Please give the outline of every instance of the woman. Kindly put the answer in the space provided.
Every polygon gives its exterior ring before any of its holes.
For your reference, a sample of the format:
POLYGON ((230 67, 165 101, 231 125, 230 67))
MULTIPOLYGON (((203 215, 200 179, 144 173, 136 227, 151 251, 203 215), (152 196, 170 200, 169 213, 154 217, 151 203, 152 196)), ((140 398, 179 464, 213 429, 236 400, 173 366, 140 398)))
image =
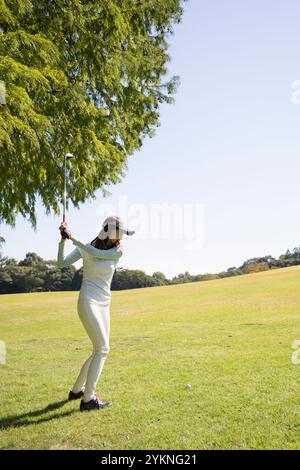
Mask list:
POLYGON ((120 242, 124 233, 132 236, 135 232, 126 228, 122 220, 115 215, 104 220, 100 234, 90 243, 82 243, 68 231, 67 222, 62 222, 59 228, 62 235, 58 250, 57 263, 60 268, 70 265, 82 258, 83 262, 83 278, 77 304, 77 310, 81 321, 93 345, 93 352, 83 365, 76 381, 69 395, 69 400, 81 398, 80 411, 104 408, 113 404, 109 402, 102 402, 96 392, 96 386, 102 371, 109 349, 110 322, 111 282, 117 263, 122 255, 122 246, 120 242), (64 258, 64 244, 66 239, 71 239, 76 247, 68 256, 64 258))

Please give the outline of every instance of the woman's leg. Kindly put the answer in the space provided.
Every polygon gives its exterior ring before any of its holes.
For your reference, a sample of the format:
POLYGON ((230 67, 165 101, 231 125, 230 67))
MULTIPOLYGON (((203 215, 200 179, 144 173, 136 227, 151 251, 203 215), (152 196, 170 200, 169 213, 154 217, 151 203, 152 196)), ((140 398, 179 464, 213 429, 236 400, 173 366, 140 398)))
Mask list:
POLYGON ((81 299, 78 312, 83 325, 92 342, 94 348, 94 352, 91 358, 87 371, 86 385, 83 399, 87 402, 95 396, 96 386, 104 366, 109 351, 110 317, 109 306, 101 306, 98 304, 87 299, 81 299))
POLYGON ((72 389, 73 392, 76 393, 80 392, 85 385, 87 377, 88 370, 89 366, 94 354, 92 354, 85 362, 82 367, 77 379, 72 389))
MULTIPOLYGON (((80 392, 85 385, 87 377, 88 369, 93 356, 93 352, 89 357, 84 363, 76 380, 72 388, 72 392, 76 393, 80 392)), ((81 314, 80 310, 83 308, 80 301, 80 298, 78 298, 77 305, 77 311, 80 318, 81 314)))

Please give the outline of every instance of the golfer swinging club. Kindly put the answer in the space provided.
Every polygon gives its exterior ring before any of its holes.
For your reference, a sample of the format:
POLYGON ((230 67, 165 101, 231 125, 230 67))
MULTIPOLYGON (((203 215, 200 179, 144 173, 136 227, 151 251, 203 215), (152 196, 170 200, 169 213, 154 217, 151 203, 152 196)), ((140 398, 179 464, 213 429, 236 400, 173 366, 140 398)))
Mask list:
POLYGON ((111 282, 117 263, 122 255, 122 246, 120 242, 124 233, 132 236, 135 232, 127 228, 120 217, 112 216, 104 220, 101 231, 96 238, 89 243, 84 244, 74 237, 68 229, 66 222, 62 222, 59 228, 62 236, 58 249, 57 262, 59 268, 68 266, 83 258, 83 278, 77 304, 78 315, 93 345, 93 352, 83 365, 76 381, 69 395, 69 400, 82 398, 80 405, 80 411, 99 409, 112 405, 112 402, 103 402, 96 393, 96 386, 102 371, 109 349, 110 323, 111 282), (70 239, 76 247, 68 256, 64 257, 64 244, 66 239, 70 239))

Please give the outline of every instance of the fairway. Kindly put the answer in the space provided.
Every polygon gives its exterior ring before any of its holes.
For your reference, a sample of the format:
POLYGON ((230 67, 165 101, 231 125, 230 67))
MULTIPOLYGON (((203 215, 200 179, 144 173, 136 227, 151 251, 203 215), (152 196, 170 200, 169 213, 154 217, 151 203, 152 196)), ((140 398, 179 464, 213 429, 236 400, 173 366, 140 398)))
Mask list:
POLYGON ((97 388, 102 399, 114 403, 110 409, 79 413, 79 401, 67 402, 68 393, 84 360, 90 352, 90 343, 77 316, 76 307, 78 292, 67 292, 2 295, 0 299, 0 340, 5 341, 7 352, 6 365, 0 365, 1 382, 0 435, 0 449, 300 449, 300 365, 292 365, 292 341, 300 338, 300 266, 218 280, 168 286, 112 292, 110 351, 97 388), (185 389, 187 382, 193 386, 189 391, 185 389))

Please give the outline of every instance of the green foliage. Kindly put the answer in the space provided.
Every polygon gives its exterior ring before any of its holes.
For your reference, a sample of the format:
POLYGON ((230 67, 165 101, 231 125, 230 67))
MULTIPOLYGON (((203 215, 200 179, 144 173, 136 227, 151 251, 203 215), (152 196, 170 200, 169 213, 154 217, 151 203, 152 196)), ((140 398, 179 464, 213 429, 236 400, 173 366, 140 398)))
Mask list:
MULTIPOLYGON (((41 291, 59 291, 80 290, 83 276, 83 267, 77 270, 74 266, 70 266, 58 269, 56 260, 44 260, 35 253, 27 253, 24 259, 18 263, 14 258, 3 257, 0 253, 0 293, 30 292, 41 291)), ((258 257, 249 259, 243 263, 240 267, 230 267, 225 271, 213 274, 214 273, 199 274, 193 275, 188 272, 182 273, 169 279, 160 271, 154 272, 151 276, 140 270, 129 270, 118 266, 112 279, 111 290, 118 290, 140 288, 205 281, 235 276, 296 265, 300 265, 300 247, 295 247, 293 251, 287 250, 286 254, 281 256, 277 259, 269 255, 264 257, 258 257)))
POLYGON ((186 271, 185 273, 181 273, 176 276, 175 275, 172 279, 172 282, 173 284, 180 283, 192 282, 194 280, 192 275, 191 275, 186 271))
POLYGON ((111 286, 112 290, 118 290, 136 288, 148 287, 152 287, 158 284, 154 278, 148 275, 144 271, 138 270, 129 270, 121 268, 117 268, 114 275, 111 286))
POLYGON ((0 292, 1 294, 9 292, 13 283, 13 279, 10 272, 6 270, 0 269, 0 292))
POLYGON ((19 266, 32 266, 39 265, 43 263, 43 259, 35 253, 27 253, 25 259, 20 261, 19 264, 19 266))
POLYGON ((81 269, 76 270, 76 273, 75 271, 72 281, 72 285, 71 283, 72 290, 80 290, 81 285, 83 276, 83 267, 79 268, 81 269))
POLYGON ((152 278, 156 281, 156 285, 162 285, 169 284, 169 282, 164 273, 157 271, 152 274, 152 278))
POLYGON ((105 185, 119 182, 127 168, 127 158, 140 148, 146 136, 152 137, 159 122, 159 108, 162 103, 171 103, 179 81, 178 76, 162 81, 168 71, 166 65, 169 61, 167 37, 173 33, 173 25, 181 20, 185 0, 58 0, 54 1, 42 0, 0 0, 0 79, 6 84, 6 104, 0 104, 0 184, 2 189, 0 200, 0 220, 14 226, 17 213, 28 218, 36 230, 35 206, 37 197, 41 199, 48 215, 52 210, 59 215, 62 200, 63 174, 61 166, 64 153, 71 150, 75 156, 70 174, 69 197, 75 207, 90 198, 94 198, 95 190, 102 189, 105 196, 105 185))

